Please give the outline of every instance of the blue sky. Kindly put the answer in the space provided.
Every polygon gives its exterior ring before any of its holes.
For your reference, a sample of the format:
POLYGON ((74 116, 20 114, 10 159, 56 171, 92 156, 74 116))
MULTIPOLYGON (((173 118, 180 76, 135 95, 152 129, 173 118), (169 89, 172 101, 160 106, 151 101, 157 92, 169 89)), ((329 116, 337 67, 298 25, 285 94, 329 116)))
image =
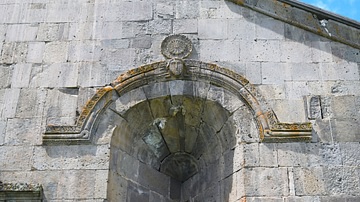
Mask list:
POLYGON ((321 8, 346 17, 356 20, 360 23, 360 0, 299 0, 301 1, 321 8))

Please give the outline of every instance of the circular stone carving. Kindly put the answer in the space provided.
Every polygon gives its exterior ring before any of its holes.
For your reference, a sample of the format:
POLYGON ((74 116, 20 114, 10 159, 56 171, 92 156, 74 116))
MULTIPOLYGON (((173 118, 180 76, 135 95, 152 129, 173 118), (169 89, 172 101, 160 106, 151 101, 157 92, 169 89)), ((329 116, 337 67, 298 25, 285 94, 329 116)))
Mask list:
POLYGON ((183 35, 170 35, 164 39, 161 45, 161 51, 163 55, 167 58, 178 58, 182 59, 188 57, 192 51, 192 44, 190 39, 183 35))

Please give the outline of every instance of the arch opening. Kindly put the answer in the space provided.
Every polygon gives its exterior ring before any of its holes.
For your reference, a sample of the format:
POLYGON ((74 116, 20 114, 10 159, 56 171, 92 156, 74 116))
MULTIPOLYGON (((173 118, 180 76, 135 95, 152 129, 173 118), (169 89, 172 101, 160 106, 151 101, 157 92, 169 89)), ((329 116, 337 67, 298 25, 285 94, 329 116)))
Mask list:
MULTIPOLYGON (((188 89, 183 88, 182 92, 170 92, 172 82, 162 82, 152 84, 136 89, 125 94, 108 107, 120 117, 111 140, 110 169, 109 173, 108 196, 109 201, 151 201, 156 197, 171 201, 206 200, 217 197, 228 202, 233 185, 231 180, 236 172, 241 169, 241 164, 234 165, 234 156, 238 143, 246 141, 259 141, 259 134, 256 121, 252 112, 246 104, 235 95, 221 88, 203 83, 198 84, 207 88, 193 89, 193 93, 199 90, 206 91, 201 98, 187 93, 188 89), (238 101, 226 104, 218 102, 225 98, 238 101), (152 95, 155 88, 156 92, 163 91, 157 98, 152 95), (166 91, 160 89, 170 89, 166 91)), ((189 81, 183 81, 182 85, 186 86, 189 81)))

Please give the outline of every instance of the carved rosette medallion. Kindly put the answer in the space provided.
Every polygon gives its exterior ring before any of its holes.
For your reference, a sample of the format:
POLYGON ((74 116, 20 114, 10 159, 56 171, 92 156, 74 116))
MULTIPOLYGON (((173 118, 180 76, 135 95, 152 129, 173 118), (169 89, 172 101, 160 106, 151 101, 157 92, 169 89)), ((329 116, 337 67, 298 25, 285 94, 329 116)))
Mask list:
POLYGON ((183 35, 170 35, 164 39, 161 45, 161 51, 164 56, 169 59, 175 59, 173 58, 183 59, 187 57, 191 54, 192 50, 192 43, 190 39, 183 35))
POLYGON ((183 59, 187 57, 191 54, 192 50, 192 44, 190 39, 183 35, 170 35, 164 39, 161 45, 161 51, 164 56, 165 57, 169 59, 170 59, 167 65, 167 68, 169 76, 178 78, 181 77, 186 76, 187 72, 185 64, 183 60, 183 59))

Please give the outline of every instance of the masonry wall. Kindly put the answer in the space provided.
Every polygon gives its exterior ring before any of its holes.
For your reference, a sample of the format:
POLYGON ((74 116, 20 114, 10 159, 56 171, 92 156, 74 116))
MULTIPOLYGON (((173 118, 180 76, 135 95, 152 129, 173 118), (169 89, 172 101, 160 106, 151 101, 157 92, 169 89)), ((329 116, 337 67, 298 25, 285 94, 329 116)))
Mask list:
MULTIPOLYGON (((160 44, 165 37, 171 34, 184 34, 192 40, 194 48, 191 58, 203 61, 216 63, 245 76, 262 94, 273 109, 281 122, 311 122, 313 126, 313 141, 309 143, 239 143, 244 161, 240 183, 233 182, 232 190, 243 190, 232 200, 288 202, 331 201, 360 201, 360 50, 325 38, 226 1, 167 1, 163 0, 139 1, 70 0, 4 0, 0 4, 0 181, 42 183, 46 201, 103 201, 107 196, 107 189, 111 131, 105 131, 105 135, 92 145, 66 145, 46 146, 41 143, 46 124, 73 125, 87 100, 95 93, 96 89, 111 82, 121 73, 138 66, 165 59, 160 52, 160 44)), ((213 201, 222 201, 221 194, 213 195, 213 201)))

